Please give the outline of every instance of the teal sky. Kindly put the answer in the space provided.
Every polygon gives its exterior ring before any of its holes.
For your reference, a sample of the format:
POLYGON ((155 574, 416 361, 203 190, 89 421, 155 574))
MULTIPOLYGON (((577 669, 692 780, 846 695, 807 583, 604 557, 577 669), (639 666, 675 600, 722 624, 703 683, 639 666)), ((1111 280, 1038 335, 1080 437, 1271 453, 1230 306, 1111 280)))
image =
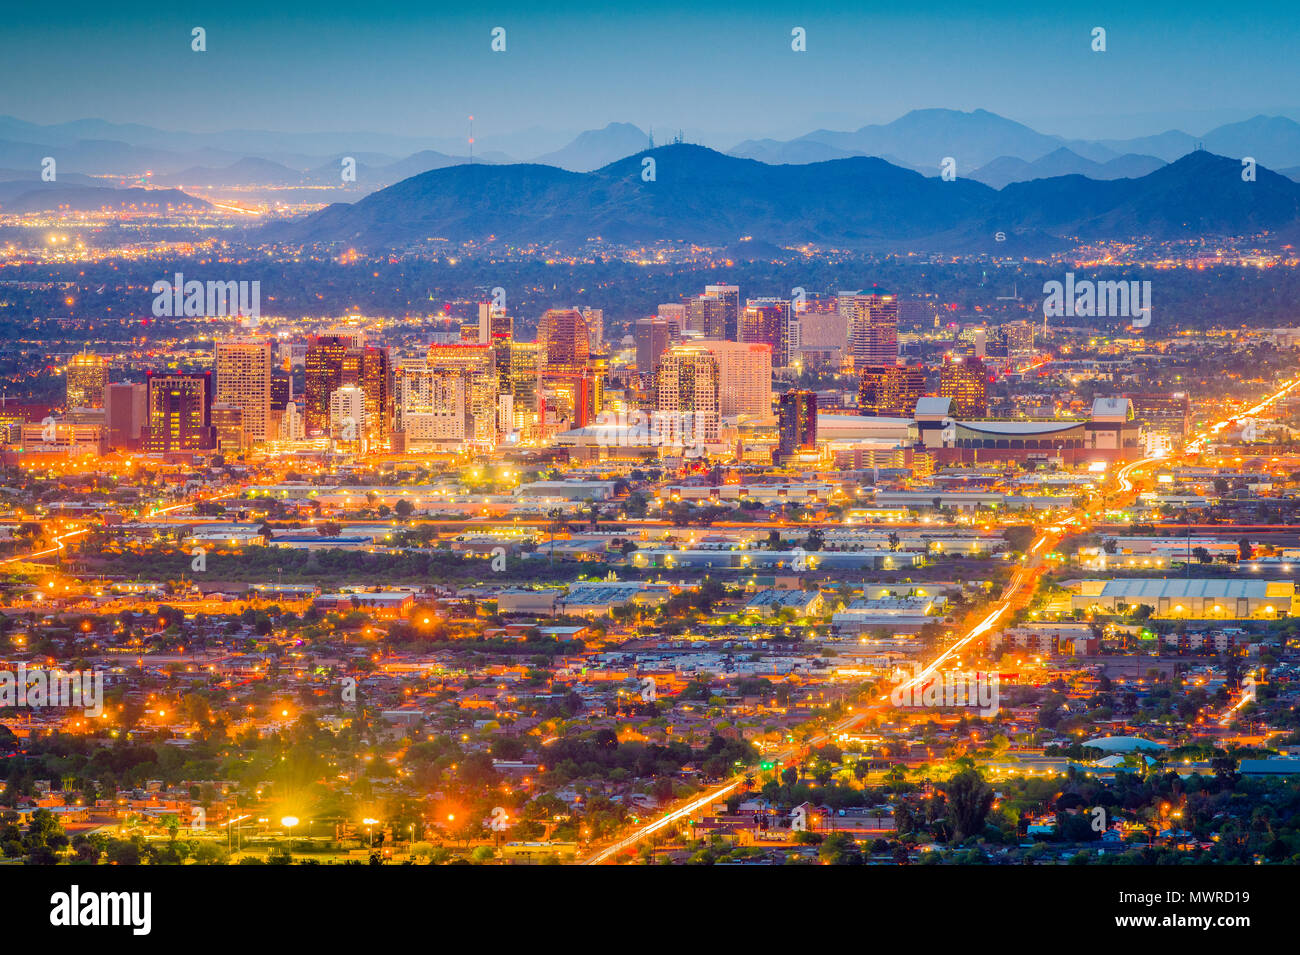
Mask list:
POLYGON ((360 2, 74 3, 26 6, 7 12, 0 48, 7 81, 0 87, 0 112, 42 124, 91 117, 197 131, 250 128, 286 131, 364 130, 422 136, 463 136, 471 113, 481 138, 537 127, 576 131, 619 121, 706 133, 726 142, 749 136, 791 137, 818 127, 846 129, 891 119, 918 107, 984 108, 1065 136, 1134 136, 1178 126, 1192 133, 1260 112, 1300 114, 1300 16, 1281 3, 1068 3, 1048 10, 1043 3, 712 3, 646 2, 613 8, 607 3, 475 4, 360 2), (791 52, 790 31, 797 25, 807 30, 807 53, 791 52), (208 52, 190 51, 191 27, 206 27, 208 52), (1090 50, 1092 27, 1107 29, 1107 53, 1090 50), (507 52, 492 53, 490 31, 506 27, 507 52))

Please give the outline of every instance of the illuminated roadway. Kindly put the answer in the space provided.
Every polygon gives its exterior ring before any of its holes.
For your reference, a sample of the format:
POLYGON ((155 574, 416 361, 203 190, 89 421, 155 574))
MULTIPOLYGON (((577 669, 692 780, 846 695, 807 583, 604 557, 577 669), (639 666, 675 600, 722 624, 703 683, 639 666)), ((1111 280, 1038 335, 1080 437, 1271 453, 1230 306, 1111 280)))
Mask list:
MULTIPOLYGON (((958 659, 962 651, 992 629, 1000 619, 1015 607, 1017 599, 1032 592, 1028 585, 1037 581, 1041 555, 1051 550, 1067 533, 1070 526, 1085 527, 1090 511, 1086 506, 1075 514, 1044 529, 1027 549, 1024 562, 1014 571, 1008 584, 987 614, 964 635, 952 643, 909 680, 899 685, 902 690, 923 683, 948 662, 958 659)), ((690 817, 734 791, 744 780, 741 774, 672 810, 660 818, 637 829, 627 836, 589 856, 582 865, 602 865, 648 837, 674 823, 690 817)), ((821 734, 773 755, 774 762, 782 762, 806 747, 815 745, 851 728, 873 710, 886 707, 891 697, 887 694, 836 723, 821 734)), ((1216 435, 1234 420, 1259 413, 1300 386, 1299 377, 1244 413, 1216 423, 1187 445, 1189 451, 1200 451, 1210 437, 1216 435)), ((1135 471, 1163 462, 1163 458, 1146 458, 1123 465, 1114 473, 1119 495, 1128 496, 1136 490, 1135 471)), ((1225 721, 1249 700, 1248 689, 1224 717, 1225 721)), ((1104 493, 1093 505, 1107 503, 1104 493)))

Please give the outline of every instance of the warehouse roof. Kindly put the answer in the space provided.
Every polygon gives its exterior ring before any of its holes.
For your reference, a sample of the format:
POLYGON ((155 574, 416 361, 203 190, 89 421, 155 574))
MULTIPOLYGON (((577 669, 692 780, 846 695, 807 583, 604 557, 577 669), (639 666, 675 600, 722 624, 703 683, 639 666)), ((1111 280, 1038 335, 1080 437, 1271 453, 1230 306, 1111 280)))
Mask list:
POLYGON ((1101 593, 1104 597, 1153 598, 1198 598, 1227 599, 1248 598, 1261 599, 1274 595, 1278 591, 1269 592, 1270 585, 1282 585, 1294 590, 1294 583, 1290 581, 1271 581, 1248 579, 1203 579, 1165 578, 1161 579, 1127 578, 1106 581, 1101 593))

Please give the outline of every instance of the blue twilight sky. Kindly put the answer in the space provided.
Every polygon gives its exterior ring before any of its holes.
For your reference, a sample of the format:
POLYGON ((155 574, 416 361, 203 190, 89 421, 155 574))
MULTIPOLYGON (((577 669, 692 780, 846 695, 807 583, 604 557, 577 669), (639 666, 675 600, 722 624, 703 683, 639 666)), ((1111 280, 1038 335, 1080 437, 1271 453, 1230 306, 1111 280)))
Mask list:
POLYGON ((471 113, 480 143, 529 128, 574 132, 621 120, 661 131, 683 128, 697 140, 726 147, 747 136, 791 137, 821 127, 843 129, 892 120, 913 107, 986 108, 1047 132, 1088 137, 1141 135, 1179 126, 1192 134, 1261 112, 1300 115, 1300 18, 1294 5, 1258 2, 1033 3, 867 2, 689 2, 650 0, 616 6, 596 2, 468 3, 319 0, 315 2, 71 3, 25 4, 6 12, 0 34, 0 113, 43 124, 91 117, 201 132, 237 128, 293 132, 363 130, 423 137, 463 137, 471 113), (789 34, 796 25, 807 30, 807 53, 792 53, 789 34), (1090 34, 1095 25, 1107 28, 1107 53, 1093 53, 1090 34), (206 27, 208 52, 190 51, 191 27, 206 27), (507 52, 490 52, 491 29, 506 27, 507 52))

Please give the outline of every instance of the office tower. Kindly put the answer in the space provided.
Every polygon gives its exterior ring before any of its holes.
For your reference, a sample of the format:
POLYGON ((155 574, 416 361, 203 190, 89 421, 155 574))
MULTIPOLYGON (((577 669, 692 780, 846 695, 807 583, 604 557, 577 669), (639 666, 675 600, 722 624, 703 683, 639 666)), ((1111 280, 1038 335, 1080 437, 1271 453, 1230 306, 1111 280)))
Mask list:
POLYGON ((497 442, 497 411, 500 386, 496 363, 496 353, 491 346, 484 344, 435 344, 429 346, 426 356, 430 369, 456 371, 465 379, 468 423, 466 441, 480 448, 494 448, 497 442))
POLYGON ((306 353, 310 343, 296 342, 290 343, 280 343, 277 347, 276 362, 288 370, 305 367, 306 353))
POLYGON ((831 299, 804 302, 804 307, 798 312, 799 342, 798 350, 801 357, 808 356, 814 363, 838 361, 848 354, 850 321, 849 316, 841 312, 836 301, 831 299))
POLYGON ((1019 357, 1031 357, 1034 353, 1035 325, 1027 321, 1016 321, 1001 325, 999 329, 1001 339, 1005 346, 1007 355, 1014 358, 1019 357))
POLYGON ((855 367, 870 365, 884 365, 896 363, 898 356, 898 301, 896 296, 884 293, 856 291, 838 293, 837 301, 840 314, 848 319, 849 355, 855 367))
POLYGON ((782 460, 801 453, 815 452, 817 437, 817 393, 805 390, 791 390, 780 395, 778 399, 778 458, 782 460))
POLYGON ((212 373, 188 374, 162 374, 150 372, 147 377, 148 400, 147 421, 142 437, 143 449, 148 453, 166 453, 210 450, 215 442, 210 415, 212 391, 212 373))
POLYGON ((708 285, 701 296, 689 300, 686 304, 686 330, 706 339, 737 341, 740 309, 739 288, 732 285, 708 285))
POLYGON ((357 347, 350 336, 332 334, 315 336, 309 344, 305 355, 304 412, 307 433, 323 434, 329 429, 329 402, 331 394, 346 383, 344 379, 344 363, 349 350, 357 347))
POLYGON ((355 449, 365 450, 366 416, 366 405, 364 390, 358 385, 344 385, 333 392, 330 397, 330 408, 329 429, 330 437, 341 444, 352 445, 355 449))
POLYGON ((504 307, 489 303, 480 303, 478 309, 478 327, 477 342, 481 344, 495 344, 499 339, 511 340, 513 336, 513 318, 504 307))
POLYGON ((425 451, 447 446, 460 448, 474 428, 469 400, 468 377, 458 368, 434 368, 427 358, 405 360, 397 369, 396 430, 401 434, 407 451, 425 451))
POLYGON ((707 350, 697 345, 680 345, 662 354, 656 373, 656 408, 658 412, 680 416, 691 414, 691 428, 703 435, 706 442, 716 442, 719 434, 720 412, 719 364, 717 358, 707 350))
POLYGON ((702 349, 714 357, 719 369, 720 414, 724 416, 743 415, 771 420, 772 411, 772 352, 769 345, 725 341, 700 341, 687 346, 702 349))
POLYGON ((940 373, 940 396, 952 399, 952 414, 961 417, 982 417, 988 414, 987 370, 982 360, 971 356, 945 355, 940 373))
POLYGON ((738 335, 740 308, 740 301, 739 288, 734 285, 706 285, 704 297, 712 298, 723 303, 724 311, 724 338, 729 341, 737 341, 738 335))
POLYGON ((246 434, 242 406, 217 402, 211 406, 211 420, 215 438, 215 447, 222 452, 238 452, 245 446, 246 434))
POLYGON ((589 308, 582 308, 580 312, 588 329, 590 350, 593 354, 604 350, 604 326, 603 309, 589 308))
POLYGON ((670 327, 670 332, 674 345, 681 340, 683 330, 687 328, 688 320, 687 305, 679 303, 658 304, 656 311, 656 317, 668 323, 670 327))
POLYGON ((135 449, 139 447, 141 434, 147 420, 148 390, 145 384, 115 383, 108 386, 105 398, 106 437, 109 447, 115 449, 135 449))
POLYGON ((554 419, 568 428, 583 427, 595 419, 600 385, 591 362, 590 337, 586 322, 581 313, 573 309, 553 309, 545 312, 539 324, 537 340, 542 353, 542 388, 548 397, 547 412, 554 412, 554 419))
POLYGON ((357 381, 363 392, 365 401, 364 436, 368 449, 378 449, 386 446, 393 428, 394 414, 394 371, 390 349, 373 346, 367 346, 360 350, 360 367, 357 381))
POLYGON ((634 324, 633 330, 636 352, 636 368, 638 373, 644 376, 651 376, 661 356, 672 344, 671 326, 668 321, 658 318, 638 319, 634 324))
POLYGON ((70 357, 67 367, 65 381, 66 391, 65 407, 69 409, 78 408, 99 409, 104 407, 106 390, 108 385, 109 367, 107 359, 97 355, 83 353, 70 357))
POLYGON ((1190 398, 1186 392, 1170 393, 1127 393, 1123 396, 1131 402, 1135 418, 1141 420, 1143 431, 1164 434, 1170 437, 1175 445, 1187 436, 1190 428, 1190 398))
POLYGON ((773 366, 786 368, 791 362, 791 335, 794 335, 794 348, 798 347, 797 322, 792 325, 793 311, 790 301, 768 298, 749 300, 741 314, 738 338, 739 342, 768 344, 771 349, 773 366))
POLYGON ((542 383, 542 347, 536 342, 511 342, 497 348, 497 364, 499 383, 499 398, 509 398, 508 426, 503 430, 516 432, 520 441, 531 442, 541 438, 545 417, 545 406, 542 383))
POLYGON ((215 403, 241 408, 246 444, 250 446, 265 442, 271 434, 271 388, 273 368, 272 347, 269 342, 243 341, 228 340, 215 343, 216 388, 215 403))
POLYGON ((574 309, 550 309, 544 313, 538 327, 537 340, 543 351, 543 374, 580 372, 584 370, 591 352, 589 330, 581 313, 574 309))
POLYGON ((858 396, 858 406, 861 413, 865 415, 888 417, 906 417, 912 415, 918 399, 925 393, 926 375, 923 368, 891 364, 880 366, 868 366, 861 369, 858 396))
POLYGON ((272 371, 271 388, 271 408, 272 412, 278 411, 283 412, 287 406, 294 398, 291 373, 287 370, 276 369, 272 371))

